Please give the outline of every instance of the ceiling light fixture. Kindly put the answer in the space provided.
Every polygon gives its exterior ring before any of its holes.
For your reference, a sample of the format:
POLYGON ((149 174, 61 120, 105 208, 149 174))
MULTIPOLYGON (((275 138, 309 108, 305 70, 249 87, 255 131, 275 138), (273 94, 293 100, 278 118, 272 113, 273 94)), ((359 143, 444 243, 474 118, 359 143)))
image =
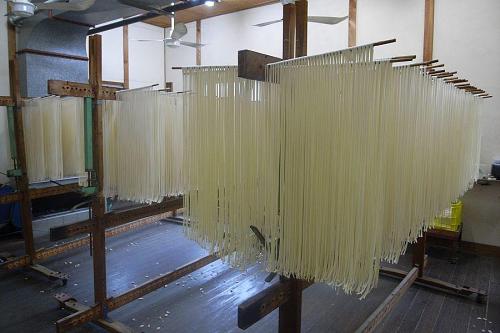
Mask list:
POLYGON ((215 1, 208 0, 204 2, 205 5, 209 7, 213 7, 215 5, 215 1))
POLYGON ((13 15, 21 17, 29 17, 34 15, 35 8, 36 6, 29 1, 27 0, 17 0, 13 1, 10 1, 13 15))

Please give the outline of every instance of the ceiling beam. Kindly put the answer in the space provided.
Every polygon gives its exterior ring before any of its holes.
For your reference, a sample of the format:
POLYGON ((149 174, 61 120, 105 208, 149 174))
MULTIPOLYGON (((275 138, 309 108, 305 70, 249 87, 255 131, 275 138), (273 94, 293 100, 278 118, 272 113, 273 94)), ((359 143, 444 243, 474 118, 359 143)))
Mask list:
MULTIPOLYGON (((160 14, 152 12, 142 14, 127 18, 120 21, 109 24, 104 25, 97 28, 89 29, 88 35, 91 35, 110 30, 127 25, 135 23, 140 22, 160 16, 164 16, 160 14)), ((174 13, 178 11, 184 10, 204 4, 204 0, 192 0, 188 1, 178 2, 173 5, 161 8, 162 11, 174 13)))

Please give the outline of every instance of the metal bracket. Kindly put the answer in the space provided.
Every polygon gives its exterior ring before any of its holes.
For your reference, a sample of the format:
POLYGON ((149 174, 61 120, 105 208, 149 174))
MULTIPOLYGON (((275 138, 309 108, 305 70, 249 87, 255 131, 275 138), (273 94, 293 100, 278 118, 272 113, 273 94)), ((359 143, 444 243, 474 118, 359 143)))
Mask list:
POLYGON ((42 274, 51 280, 59 280, 61 281, 63 286, 67 284, 67 279, 68 281, 69 276, 67 273, 57 272, 59 271, 54 271, 44 266, 38 264, 30 265, 30 269, 42 274))
POLYGON ((22 175, 22 170, 20 169, 10 169, 12 170, 7 170, 7 177, 21 177, 22 175))

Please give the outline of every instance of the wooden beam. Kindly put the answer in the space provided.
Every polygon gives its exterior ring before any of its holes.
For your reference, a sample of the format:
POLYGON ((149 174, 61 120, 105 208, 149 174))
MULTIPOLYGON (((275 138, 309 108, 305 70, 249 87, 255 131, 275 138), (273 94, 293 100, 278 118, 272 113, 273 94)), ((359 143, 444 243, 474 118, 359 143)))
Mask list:
POLYGON ((99 91, 99 95, 97 95, 91 85, 83 83, 72 82, 68 81, 56 80, 48 80, 48 90, 49 94, 61 96, 88 97, 110 100, 116 100, 116 92, 120 90, 120 88, 104 86, 103 85, 99 91))
MULTIPOLYGON (((238 327, 241 329, 246 329, 253 325, 289 300, 292 292, 296 288, 292 288, 292 280, 280 280, 279 282, 274 284, 246 300, 238 306, 238 327)), ((312 282, 301 282, 299 288, 303 290, 312 285, 312 282)))
MULTIPOLYGON (((180 198, 168 199, 160 203, 148 205, 143 207, 108 213, 104 214, 103 218, 106 229, 108 229, 116 227, 151 216, 167 213, 176 210, 183 208, 183 200, 181 196, 180 198)), ((51 241, 56 241, 91 232, 94 223, 90 220, 83 221, 50 229, 50 237, 51 241)))
POLYGON ((423 57, 423 61, 428 61, 432 59, 433 53, 433 45, 434 23, 434 6, 435 8, 434 0, 425 0, 425 7, 424 30, 424 34, 423 57))
MULTIPOLYGON (((96 177, 96 184, 97 190, 92 205, 92 221, 93 225, 92 232, 92 248, 93 262, 94 284, 94 295, 95 303, 101 305, 100 318, 106 317, 106 310, 104 306, 107 294, 105 248, 105 227, 104 223, 105 201, 103 194, 103 147, 102 124, 102 108, 100 103, 95 99, 93 99, 93 115, 92 119, 93 123, 93 152, 94 170, 96 177)), ((90 56, 89 67, 89 81, 96 96, 100 95, 102 80, 102 35, 94 35, 89 38, 89 52, 90 56)))
MULTIPOLYGON (((197 19, 199 20, 196 20, 196 42, 197 44, 201 44, 201 20, 197 19)), ((201 47, 197 47, 196 50, 196 65, 201 65, 201 47)))
POLYGON ((88 61, 88 57, 63 53, 48 51, 32 49, 24 49, 17 51, 17 54, 32 54, 46 56, 58 58, 59 58, 82 61, 88 61))
POLYGON ((296 20, 295 17, 296 13, 294 4, 288 4, 283 6, 283 59, 290 59, 295 57, 295 24, 296 20))
POLYGON ((352 47, 356 46, 356 29, 357 7, 357 0, 349 0, 349 19, 348 42, 348 47, 352 47))
POLYGON ((265 71, 266 65, 271 63, 276 62, 282 59, 275 57, 249 50, 239 50, 238 53, 238 77, 254 80, 265 81, 265 71))
POLYGON ((111 298, 107 300, 107 305, 110 311, 114 310, 129 303, 162 287, 203 267, 219 259, 216 255, 209 255, 189 263, 178 268, 173 271, 152 280, 146 282, 120 295, 111 298))
POLYGON ((123 65, 124 77, 123 86, 125 89, 129 89, 129 34, 128 25, 124 25, 123 28, 123 65))
POLYGON ((13 98, 9 96, 0 96, 0 106, 15 106, 15 102, 13 98))
POLYGON ((366 333, 375 331, 375 329, 387 315, 391 312, 407 291, 415 281, 418 275, 418 268, 414 267, 406 276, 400 283, 390 294, 368 318, 356 331, 356 333, 366 333))
POLYGON ((304 281, 299 279, 293 278, 288 279, 283 277, 280 277, 281 280, 289 280, 289 291, 288 298, 279 308, 279 333, 300 333, 301 329, 301 320, 302 298, 303 285, 304 281))
POLYGON ((296 12, 295 16, 296 22, 295 26, 296 30, 296 36, 295 57, 301 57, 307 55, 307 49, 308 15, 308 0, 299 0, 295 2, 295 12, 296 12))

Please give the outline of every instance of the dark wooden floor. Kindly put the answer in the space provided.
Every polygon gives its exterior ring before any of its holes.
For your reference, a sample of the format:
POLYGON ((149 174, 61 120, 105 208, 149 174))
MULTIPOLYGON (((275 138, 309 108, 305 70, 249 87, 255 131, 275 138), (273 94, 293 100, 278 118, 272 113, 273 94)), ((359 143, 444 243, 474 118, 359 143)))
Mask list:
MULTIPOLYGON (((138 332, 243 332, 237 328, 237 305, 266 286, 264 279, 265 275, 258 266, 242 271, 232 269, 222 262, 218 261, 180 280, 111 313, 111 317, 124 323, 138 332)), ((490 300, 484 305, 477 304, 473 300, 461 299, 415 286, 410 289, 400 303, 379 328, 379 332, 500 332, 500 259, 461 254, 457 265, 446 261, 446 254, 435 251, 430 257, 427 269, 428 275, 448 281, 479 287, 488 291, 490 300)), ((63 287, 27 271, 0 272, 0 333, 55 332, 54 322, 68 314, 59 308, 52 295, 57 292, 68 292, 83 303, 92 304, 92 263, 87 249, 79 249, 50 260, 45 263, 50 268, 71 274, 67 287, 63 287)), ((168 223, 159 223, 107 240, 108 282, 108 295, 115 295, 149 279, 204 255, 205 251, 184 237, 181 226, 168 223)), ((396 280, 381 277, 377 288, 364 300, 358 300, 356 296, 347 295, 324 284, 316 284, 304 291, 303 320, 303 332, 353 332, 383 300, 397 284, 396 280)), ((277 315, 276 311, 247 331, 252 332, 277 332, 277 315)), ((92 325, 87 325, 74 332, 102 332, 92 325)), ((6 248, 10 250, 23 244, 0 243, 0 252, 6 248)), ((409 255, 402 257, 399 267, 409 267, 409 255)))

